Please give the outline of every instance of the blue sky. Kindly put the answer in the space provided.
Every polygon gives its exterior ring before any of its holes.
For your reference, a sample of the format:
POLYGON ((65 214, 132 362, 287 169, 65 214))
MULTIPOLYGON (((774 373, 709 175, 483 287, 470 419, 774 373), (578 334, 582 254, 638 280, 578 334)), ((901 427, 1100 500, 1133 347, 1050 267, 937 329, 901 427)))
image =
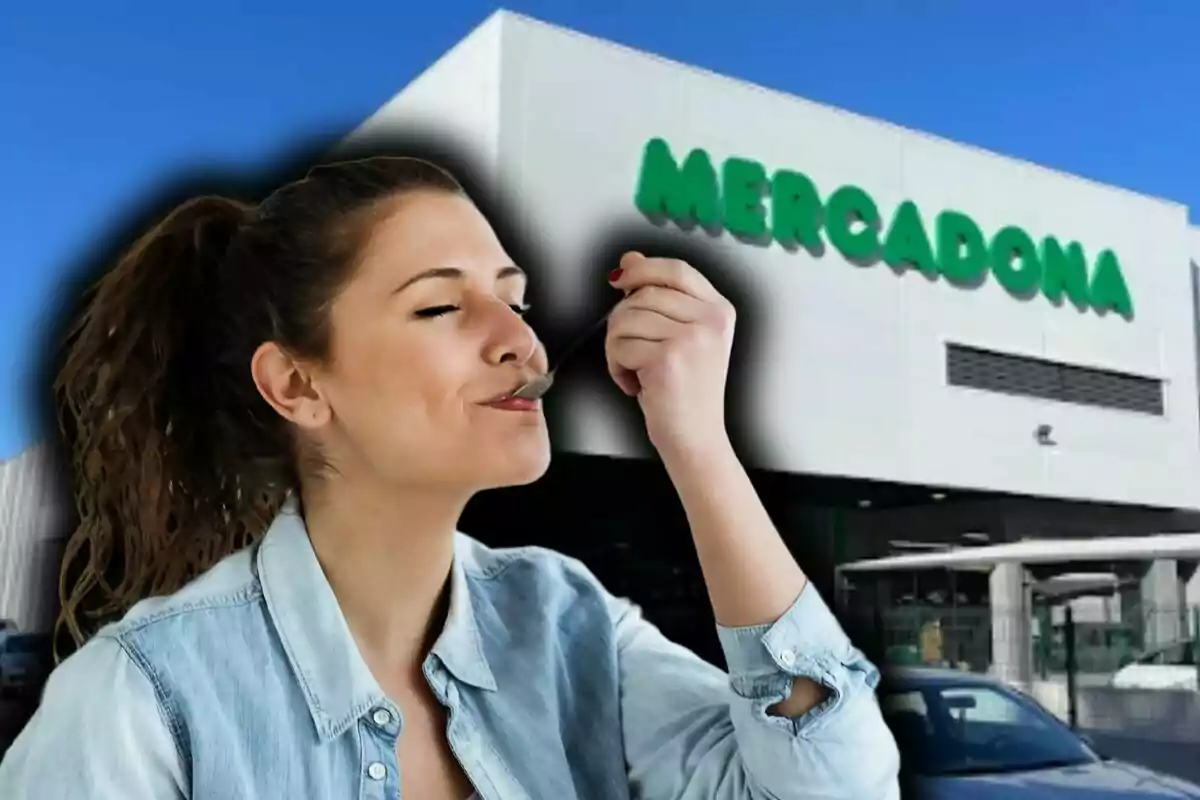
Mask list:
MULTIPOLYGON (((306 134, 348 131, 495 9, 493 3, 461 0, 430 3, 279 0, 173 3, 72 1, 0 11, 0 175, 5 183, 0 199, 0 456, 8 457, 39 438, 30 401, 32 352, 41 347, 45 314, 62 280, 94 241, 121 218, 123 210, 182 168, 204 164, 249 165, 272 157, 306 134)), ((506 7, 608 39, 774 88, 1200 208, 1200 66, 1188 35, 1200 29, 1200 3, 1123 0, 848 0, 838 3, 795 0, 712 2, 513 0, 506 7)))

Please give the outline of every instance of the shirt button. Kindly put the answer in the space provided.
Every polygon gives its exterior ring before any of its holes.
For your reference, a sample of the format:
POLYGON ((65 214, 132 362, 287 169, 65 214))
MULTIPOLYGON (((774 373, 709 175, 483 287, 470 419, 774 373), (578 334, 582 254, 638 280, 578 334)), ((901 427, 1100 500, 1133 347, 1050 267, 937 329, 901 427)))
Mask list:
POLYGON ((376 725, 383 727, 389 724, 392 718, 390 713, 388 710, 380 708, 375 711, 372 718, 376 725))
POLYGON ((796 659, 794 651, 790 649, 784 649, 779 655, 780 660, 785 667, 791 667, 794 663, 796 659))
POLYGON ((387 773, 386 766, 379 762, 374 762, 369 765, 367 770, 369 777, 376 781, 383 780, 387 773))

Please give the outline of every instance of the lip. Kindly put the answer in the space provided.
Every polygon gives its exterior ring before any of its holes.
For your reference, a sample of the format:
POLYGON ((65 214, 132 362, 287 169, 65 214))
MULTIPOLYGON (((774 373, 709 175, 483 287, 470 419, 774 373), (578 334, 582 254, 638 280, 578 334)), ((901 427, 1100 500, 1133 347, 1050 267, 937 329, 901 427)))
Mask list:
POLYGON ((533 400, 506 395, 487 402, 483 405, 493 408, 510 411, 537 411, 540 407, 540 400, 533 400))
POLYGON ((526 378, 516 383, 505 392, 481 403, 484 405, 505 410, 524 411, 536 410, 540 405, 540 401, 514 397, 516 392, 528 384, 530 379, 526 378))

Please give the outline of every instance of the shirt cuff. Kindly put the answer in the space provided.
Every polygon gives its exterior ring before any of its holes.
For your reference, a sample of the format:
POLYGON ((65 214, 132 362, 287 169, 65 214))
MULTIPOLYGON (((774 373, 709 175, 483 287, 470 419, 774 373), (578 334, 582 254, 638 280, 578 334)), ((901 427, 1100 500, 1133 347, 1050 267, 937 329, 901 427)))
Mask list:
POLYGON ((851 643, 818 591, 807 582, 802 591, 789 609, 775 622, 762 625, 730 628, 718 625, 717 630, 731 679, 760 678, 782 673, 794 677, 807 677, 823 683, 831 670, 844 662, 853 649, 851 643))
POLYGON ((718 625, 718 633, 726 658, 731 688, 744 702, 749 717, 765 727, 787 733, 792 737, 809 737, 833 724, 862 694, 872 694, 879 681, 880 673, 852 643, 816 588, 808 582, 791 607, 777 621, 765 625, 729 628, 718 625), (791 694, 796 678, 808 678, 830 691, 825 700, 798 717, 788 718, 769 714, 768 709, 791 694))

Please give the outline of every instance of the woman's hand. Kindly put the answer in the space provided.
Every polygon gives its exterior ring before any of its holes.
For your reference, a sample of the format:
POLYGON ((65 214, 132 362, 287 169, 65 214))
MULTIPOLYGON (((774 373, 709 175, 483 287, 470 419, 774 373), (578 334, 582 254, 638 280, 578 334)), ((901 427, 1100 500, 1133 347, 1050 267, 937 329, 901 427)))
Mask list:
POLYGON ((610 283, 627 295, 610 314, 605 344, 609 373, 625 394, 638 397, 651 442, 663 457, 691 458, 712 450, 729 448, 724 416, 726 384, 735 318, 733 306, 694 268, 681 260, 647 257, 633 251, 622 256, 620 267, 609 274, 610 283))
MULTIPOLYGON (((610 314, 606 348, 609 372, 623 391, 639 399, 651 441, 659 452, 685 509, 717 622, 728 629, 775 624, 796 602, 808 581, 777 531, 729 442, 724 419, 725 393, 735 316, 733 307, 699 272, 685 262, 627 253, 609 279, 614 287, 627 293, 610 314)), ((791 691, 767 710, 769 714, 798 718, 826 698, 829 692, 810 678, 793 676, 791 691)))

